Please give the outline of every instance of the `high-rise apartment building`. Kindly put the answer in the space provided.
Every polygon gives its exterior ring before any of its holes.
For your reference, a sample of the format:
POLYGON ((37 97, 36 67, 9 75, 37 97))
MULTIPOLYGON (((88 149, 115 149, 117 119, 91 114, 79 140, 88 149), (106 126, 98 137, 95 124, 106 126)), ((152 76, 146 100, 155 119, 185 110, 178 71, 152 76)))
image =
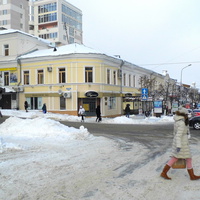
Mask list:
POLYGON ((29 29, 29 23, 28 19, 29 13, 29 1, 25 0, 0 0, 0 27, 3 27, 7 29, 15 29, 23 31, 28 33, 29 29))
POLYGON ((47 39, 54 43, 58 46, 63 44, 67 44, 76 43, 82 44, 82 11, 76 7, 64 0, 31 0, 30 3, 30 18, 29 16, 30 22, 30 28, 29 33, 42 38, 47 39))

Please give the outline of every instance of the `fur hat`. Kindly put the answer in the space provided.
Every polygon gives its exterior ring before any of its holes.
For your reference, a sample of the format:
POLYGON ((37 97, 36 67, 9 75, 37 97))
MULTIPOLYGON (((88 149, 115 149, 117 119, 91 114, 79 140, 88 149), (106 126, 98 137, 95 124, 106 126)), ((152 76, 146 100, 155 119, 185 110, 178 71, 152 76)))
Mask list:
POLYGON ((188 110, 182 106, 181 105, 178 109, 179 112, 184 114, 188 114, 188 110))

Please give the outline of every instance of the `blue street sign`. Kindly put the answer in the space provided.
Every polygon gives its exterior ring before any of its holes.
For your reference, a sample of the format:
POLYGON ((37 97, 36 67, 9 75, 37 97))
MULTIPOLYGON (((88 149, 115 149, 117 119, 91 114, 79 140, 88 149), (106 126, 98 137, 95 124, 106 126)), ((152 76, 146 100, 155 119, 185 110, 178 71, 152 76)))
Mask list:
POLYGON ((141 91, 142 95, 148 95, 148 88, 142 88, 141 91))
POLYGON ((146 95, 142 94, 142 100, 145 101, 148 99, 148 95, 146 95))

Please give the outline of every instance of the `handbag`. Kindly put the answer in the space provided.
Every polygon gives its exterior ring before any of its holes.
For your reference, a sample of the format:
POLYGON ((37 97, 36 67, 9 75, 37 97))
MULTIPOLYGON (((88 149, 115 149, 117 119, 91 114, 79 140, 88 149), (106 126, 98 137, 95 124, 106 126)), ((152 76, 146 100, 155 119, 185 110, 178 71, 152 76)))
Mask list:
POLYGON ((186 160, 184 159, 178 159, 172 166, 173 169, 182 169, 186 168, 186 160))

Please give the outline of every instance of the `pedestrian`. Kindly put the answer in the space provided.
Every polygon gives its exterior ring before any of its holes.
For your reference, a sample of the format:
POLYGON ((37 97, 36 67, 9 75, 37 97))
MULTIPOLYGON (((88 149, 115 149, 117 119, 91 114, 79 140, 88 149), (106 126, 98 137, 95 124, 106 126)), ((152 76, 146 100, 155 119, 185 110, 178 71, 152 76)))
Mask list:
POLYGON ((85 110, 80 104, 79 112, 78 112, 81 117, 81 122, 84 122, 85 110))
POLYGON ((174 135, 172 147, 172 153, 171 158, 167 163, 164 168, 160 176, 166 179, 170 179, 172 178, 168 177, 167 173, 175 162, 179 159, 185 159, 186 161, 187 170, 191 180, 195 180, 200 179, 200 176, 198 176, 194 175, 192 164, 192 159, 190 150, 189 145, 189 141, 190 135, 189 128, 188 124, 189 124, 188 114, 188 110, 181 106, 180 106, 178 111, 176 111, 174 118, 175 122, 174 125, 174 129, 173 133, 174 135))
POLYGON ((4 117, 3 116, 0 110, 0 117, 4 117))
POLYGON ((47 110, 45 102, 42 107, 42 110, 45 115, 47 111, 47 110))
POLYGON ((98 105, 96 109, 96 116, 97 114, 96 122, 100 122, 102 120, 101 117, 100 105, 98 105))
POLYGON ((27 113, 28 111, 28 102, 26 100, 24 103, 24 107, 26 111, 27 113))
POLYGON ((125 110, 126 117, 128 117, 129 119, 130 111, 130 104, 127 104, 125 110))

